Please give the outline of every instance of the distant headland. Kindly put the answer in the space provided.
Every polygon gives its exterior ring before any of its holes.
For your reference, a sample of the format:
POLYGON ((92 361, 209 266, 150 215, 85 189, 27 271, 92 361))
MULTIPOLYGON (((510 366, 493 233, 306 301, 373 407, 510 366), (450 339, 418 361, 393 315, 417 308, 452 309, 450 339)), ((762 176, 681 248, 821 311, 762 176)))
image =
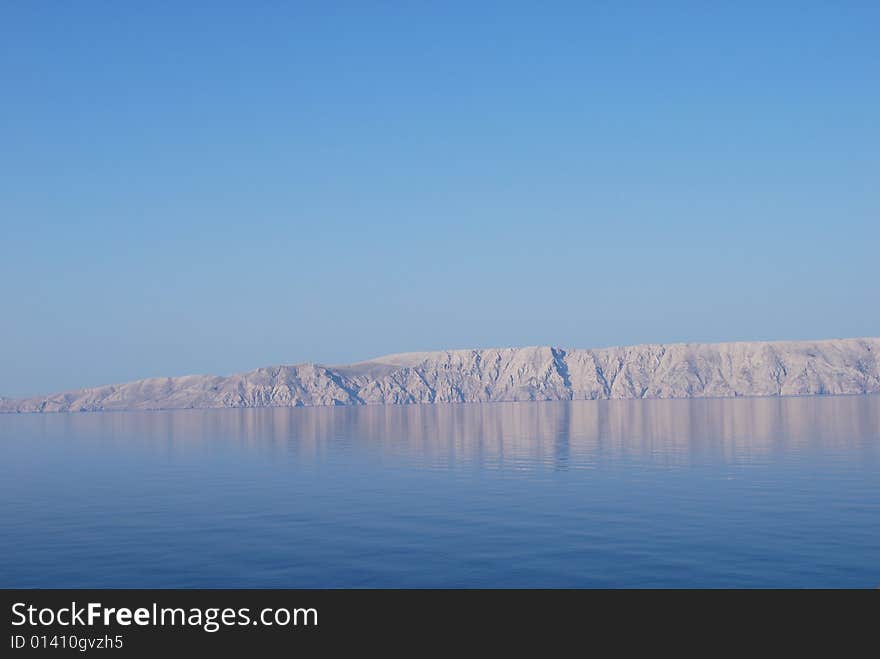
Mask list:
POLYGON ((0 412, 72 412, 124 410, 454 403, 513 401, 829 395, 880 393, 880 337, 813 341, 656 344, 596 349, 570 349, 546 347, 458 350, 399 354, 343 366, 307 364, 271 366, 228 376, 195 375, 148 379, 23 399, 0 398, 0 412))

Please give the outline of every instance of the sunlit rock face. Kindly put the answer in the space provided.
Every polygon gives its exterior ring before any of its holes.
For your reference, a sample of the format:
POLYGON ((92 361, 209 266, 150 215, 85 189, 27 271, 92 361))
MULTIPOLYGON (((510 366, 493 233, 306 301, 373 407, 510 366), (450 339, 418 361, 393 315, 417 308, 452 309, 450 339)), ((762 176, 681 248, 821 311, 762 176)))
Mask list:
POLYGON ((229 376, 196 375, 142 380, 20 400, 0 398, 0 412, 42 412, 144 409, 217 408, 494 402, 498 401, 830 395, 880 393, 880 338, 814 341, 699 344, 656 344, 587 350, 550 347, 459 350, 392 355, 343 367, 308 364, 272 366, 229 376))

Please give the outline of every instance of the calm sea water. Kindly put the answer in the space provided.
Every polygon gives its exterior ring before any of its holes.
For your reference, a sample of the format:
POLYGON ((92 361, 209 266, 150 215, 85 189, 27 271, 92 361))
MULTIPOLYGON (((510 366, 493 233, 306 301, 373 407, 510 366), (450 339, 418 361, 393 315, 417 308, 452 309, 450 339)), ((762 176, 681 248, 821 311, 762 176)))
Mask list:
POLYGON ((230 410, 0 416, 0 587, 749 587, 753 586, 880 587, 880 397, 821 398, 678 401, 629 401, 347 408, 230 410))

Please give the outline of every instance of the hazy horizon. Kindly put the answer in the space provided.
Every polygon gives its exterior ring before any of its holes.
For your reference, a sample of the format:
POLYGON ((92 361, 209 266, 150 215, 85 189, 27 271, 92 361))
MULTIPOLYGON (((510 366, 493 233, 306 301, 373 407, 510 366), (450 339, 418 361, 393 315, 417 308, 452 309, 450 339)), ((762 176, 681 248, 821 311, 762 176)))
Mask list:
POLYGON ((365 7, 193 8, 22 4, 0 9, 0 71, 5 83, 0 116, 0 275, 7 284, 0 327, 0 396, 15 398, 165 375, 234 373, 276 363, 344 364, 389 354, 455 348, 554 345, 583 348, 656 343, 821 339, 880 336, 880 226, 875 174, 880 171, 878 6, 714 7, 689 3, 586 7, 579 3, 365 7))

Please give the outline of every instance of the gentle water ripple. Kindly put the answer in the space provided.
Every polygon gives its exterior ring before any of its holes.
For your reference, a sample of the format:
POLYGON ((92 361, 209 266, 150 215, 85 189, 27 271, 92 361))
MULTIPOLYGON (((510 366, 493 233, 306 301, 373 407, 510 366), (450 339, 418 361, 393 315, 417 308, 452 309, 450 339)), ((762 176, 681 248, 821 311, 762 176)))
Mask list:
POLYGON ((674 401, 599 401, 348 408, 224 410, 56 415, 0 415, 0 587, 409 587, 484 586, 565 587, 742 586, 880 586, 880 397, 861 397, 674 401))

